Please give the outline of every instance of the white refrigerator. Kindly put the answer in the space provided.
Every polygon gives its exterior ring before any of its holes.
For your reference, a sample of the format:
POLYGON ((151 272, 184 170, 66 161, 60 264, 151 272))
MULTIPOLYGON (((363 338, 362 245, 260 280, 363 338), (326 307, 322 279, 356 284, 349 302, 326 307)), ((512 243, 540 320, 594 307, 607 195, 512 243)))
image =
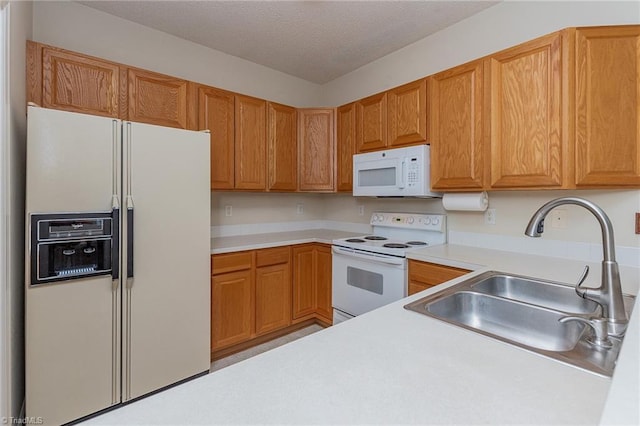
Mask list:
POLYGON ((45 424, 63 424, 122 404, 163 388, 208 372, 210 365, 210 236, 209 137, 207 133, 176 129, 28 106, 25 285, 26 416, 39 418, 45 424))

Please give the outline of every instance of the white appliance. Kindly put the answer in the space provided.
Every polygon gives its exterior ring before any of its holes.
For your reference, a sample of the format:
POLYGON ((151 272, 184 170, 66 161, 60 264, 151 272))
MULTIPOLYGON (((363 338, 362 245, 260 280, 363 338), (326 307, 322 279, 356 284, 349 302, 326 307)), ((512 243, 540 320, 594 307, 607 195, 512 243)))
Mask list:
POLYGON ((130 122, 108 118, 46 109, 30 106, 28 112, 26 212, 26 273, 25 288, 26 310, 26 416, 43 419, 44 424, 63 424, 132 400, 184 380, 208 372, 210 365, 210 239, 209 134, 130 122))
POLYGON ((441 197, 441 194, 430 192, 430 147, 426 144, 353 155, 353 196, 421 197, 426 198, 441 197))
POLYGON ((373 234, 364 236, 332 240, 332 300, 334 311, 333 323, 338 323, 403 298, 407 296, 408 287, 406 254, 411 251, 421 249, 425 247, 444 244, 446 240, 446 215, 433 214, 392 213, 374 212, 369 223, 373 226, 373 234))

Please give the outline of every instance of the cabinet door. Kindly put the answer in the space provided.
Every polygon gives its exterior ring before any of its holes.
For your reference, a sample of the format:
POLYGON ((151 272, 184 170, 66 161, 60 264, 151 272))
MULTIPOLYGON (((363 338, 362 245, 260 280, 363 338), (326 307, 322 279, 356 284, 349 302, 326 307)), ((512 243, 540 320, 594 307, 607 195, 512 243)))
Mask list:
POLYGON ((334 145, 333 109, 302 109, 298 111, 299 123, 299 135, 298 139, 299 147, 299 190, 304 191, 334 191, 334 158, 335 154, 334 145))
POLYGON ((425 262, 409 260, 408 265, 408 278, 409 284, 408 293, 411 295, 437 285, 461 276, 467 274, 469 270, 425 262))
POLYGON ((332 309, 332 255, 330 246, 320 245, 316 245, 316 277, 317 281, 316 286, 316 310, 317 314, 323 317, 327 322, 331 323, 333 314, 332 309))
POLYGON ((212 276, 211 305, 212 322, 211 327, 211 346, 212 351, 236 344, 250 339, 253 334, 252 328, 254 321, 253 270, 240 271, 212 276))
POLYGON ((210 139, 211 189, 234 189, 234 94, 226 91, 204 86, 198 86, 198 106, 199 112, 198 129, 210 131, 210 139))
POLYGON ((128 71, 129 103, 128 119, 132 121, 177 128, 190 129, 187 116, 188 100, 188 82, 177 78, 142 70, 130 68, 128 71))
POLYGON ((387 95, 388 109, 388 146, 400 146, 404 145, 425 143, 427 140, 427 79, 422 79, 393 89, 388 91, 387 95))
POLYGON ((290 325, 291 321, 291 281, 290 262, 286 263, 256 268, 256 294, 255 329, 256 335, 261 335, 290 325))
POLYGON ((563 33, 554 33, 493 55, 489 59, 488 80, 490 96, 489 105, 491 126, 490 131, 491 169, 490 184, 492 188, 561 188, 567 179, 567 172, 563 173, 563 163, 568 160, 568 134, 562 120, 569 120, 566 114, 568 97, 563 90, 563 75, 568 45, 563 46, 563 33))
POLYGON ((352 191, 353 169, 353 154, 355 154, 356 134, 356 108, 355 103, 351 103, 338 108, 337 113, 337 187, 337 191, 352 191))
MULTIPOLYGON (((41 79, 41 91, 35 89, 28 100, 40 104, 39 96, 44 107, 49 108, 117 118, 122 110, 126 109, 126 97, 120 99, 121 84, 126 85, 126 73, 118 64, 30 42, 29 48, 30 61, 34 69, 40 70, 38 63, 41 58, 42 74, 40 78, 37 71, 33 71, 28 74, 30 80, 41 79)), ((40 85, 38 81, 30 81, 29 86, 34 87, 40 85)))
POLYGON ((287 106, 269 102, 268 107, 268 153, 267 157, 268 165, 268 185, 267 189, 281 191, 295 191, 297 187, 297 127, 296 112, 295 108, 287 106))
POLYGON ((387 146, 387 92, 374 95, 361 100, 356 103, 357 135, 357 151, 361 152, 384 148, 387 146))
POLYGON ((316 290, 314 268, 314 248, 312 244, 307 245, 294 246, 292 251, 293 255, 293 297, 292 316, 294 320, 309 315, 313 315, 315 311, 316 301, 316 290))
POLYGON ((431 184, 433 189, 460 190, 475 190, 484 188, 484 175, 483 107, 483 61, 475 61, 432 76, 430 80, 430 103, 431 184))
POLYGON ((235 103, 235 189, 266 190, 266 101, 236 94, 235 103))
POLYGON ((640 26, 634 26, 581 28, 576 31, 576 184, 583 187, 626 186, 640 186, 640 26))

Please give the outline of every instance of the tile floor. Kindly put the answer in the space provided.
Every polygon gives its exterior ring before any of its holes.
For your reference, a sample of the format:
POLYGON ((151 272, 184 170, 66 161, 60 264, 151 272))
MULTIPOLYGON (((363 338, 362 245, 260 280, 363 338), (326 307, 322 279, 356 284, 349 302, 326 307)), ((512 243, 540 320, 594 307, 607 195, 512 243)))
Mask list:
POLYGON ((211 363, 211 372, 218 370, 244 360, 298 339, 305 336, 312 334, 323 329, 324 328, 315 324, 289 334, 262 344, 215 361, 211 363))

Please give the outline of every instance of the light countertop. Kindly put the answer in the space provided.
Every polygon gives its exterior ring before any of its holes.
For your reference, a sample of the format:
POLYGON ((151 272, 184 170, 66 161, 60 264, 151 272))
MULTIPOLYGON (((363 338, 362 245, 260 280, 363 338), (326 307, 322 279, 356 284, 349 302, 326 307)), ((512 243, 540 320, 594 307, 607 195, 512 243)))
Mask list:
POLYGON ((305 230, 285 232, 273 232, 267 233, 235 236, 217 237, 211 239, 211 254, 215 254, 247 250, 316 242, 319 243, 331 244, 333 239, 346 238, 363 234, 361 233, 340 231, 324 229, 313 229, 309 230, 305 230))
MULTIPOLYGON (((405 304, 464 279, 460 278, 422 292, 234 365, 89 420, 90 424, 447 424, 598 424, 603 410, 618 413, 638 398, 638 383, 629 373, 637 372, 638 354, 637 335, 625 341, 613 379, 605 378, 487 337, 404 309, 405 304), (612 405, 606 398, 611 387, 613 396, 623 395, 621 406, 612 405)), ((574 282, 583 266, 581 262, 458 246, 442 246, 412 252, 412 258, 474 269, 473 275, 491 269, 570 282, 574 282)), ((638 269, 624 268, 623 281, 638 277, 638 269)), ((637 300, 631 328, 637 333, 639 308, 637 300)), ((626 285, 625 291, 635 293, 637 282, 626 285)))

